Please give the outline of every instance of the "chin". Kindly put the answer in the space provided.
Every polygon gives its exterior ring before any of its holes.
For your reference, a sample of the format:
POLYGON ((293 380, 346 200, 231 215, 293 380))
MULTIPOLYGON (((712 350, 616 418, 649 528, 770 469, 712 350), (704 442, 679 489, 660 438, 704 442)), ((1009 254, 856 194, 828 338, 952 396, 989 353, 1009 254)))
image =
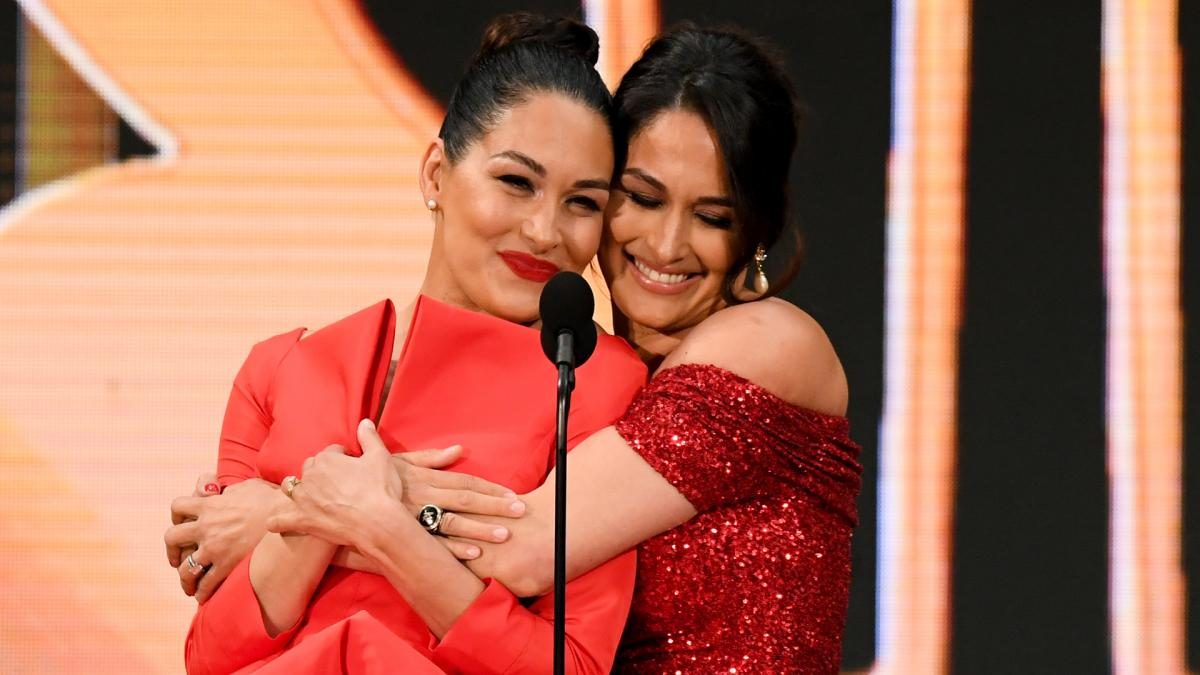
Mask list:
POLYGON ((496 301, 488 312, 501 318, 518 323, 529 323, 539 318, 540 286, 535 290, 530 290, 527 283, 522 285, 527 287, 508 288, 496 297, 496 301))
POLYGON ((678 307, 663 302, 651 294, 643 292, 639 294, 623 294, 618 298, 614 293, 614 303, 621 313, 631 321, 639 325, 656 330, 664 330, 676 325, 683 317, 678 307))

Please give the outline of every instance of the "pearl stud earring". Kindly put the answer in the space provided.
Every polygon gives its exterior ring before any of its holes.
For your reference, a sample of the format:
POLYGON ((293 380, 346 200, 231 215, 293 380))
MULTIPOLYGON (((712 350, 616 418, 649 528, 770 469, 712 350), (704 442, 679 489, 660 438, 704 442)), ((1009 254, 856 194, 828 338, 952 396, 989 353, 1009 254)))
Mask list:
POLYGON ((427 208, 432 211, 437 209, 438 205, 437 201, 433 199, 429 199, 426 203, 427 208))

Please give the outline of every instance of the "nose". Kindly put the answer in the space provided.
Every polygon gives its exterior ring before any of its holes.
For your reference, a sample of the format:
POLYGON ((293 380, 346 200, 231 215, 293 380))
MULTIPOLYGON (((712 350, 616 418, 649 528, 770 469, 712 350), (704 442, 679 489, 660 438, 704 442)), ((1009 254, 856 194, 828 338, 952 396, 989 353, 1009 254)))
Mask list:
POLYGON ((654 224, 646 239, 649 250, 656 258, 653 262, 660 265, 668 265, 681 259, 685 256, 689 226, 687 217, 683 214, 672 214, 667 215, 658 222, 654 224))
POLYGON ((562 237, 557 219, 557 210, 554 204, 549 202, 538 207, 523 220, 521 227, 521 235, 530 245, 532 253, 544 253, 558 246, 562 237))

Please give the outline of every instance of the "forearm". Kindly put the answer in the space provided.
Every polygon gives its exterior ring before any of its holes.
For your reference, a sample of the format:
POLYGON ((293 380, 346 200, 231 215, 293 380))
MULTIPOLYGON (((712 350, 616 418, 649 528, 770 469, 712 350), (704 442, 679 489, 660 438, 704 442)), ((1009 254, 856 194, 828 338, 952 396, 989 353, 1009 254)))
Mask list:
POLYGON ((324 575, 338 546, 315 537, 306 535, 283 535, 270 533, 264 536, 253 552, 249 569, 251 585, 258 600, 264 624, 270 636, 277 635, 294 625, 302 616, 312 596, 324 575))
POLYGON ((439 543, 425 532, 412 516, 397 503, 390 508, 378 510, 370 522, 362 524, 363 538, 357 545, 362 552, 378 564, 382 573, 424 621, 439 640, 485 589, 483 582, 457 560, 439 543))
MULTIPOLYGON (((675 488, 638 456, 611 426, 588 437, 568 454, 568 499, 567 575, 572 579, 648 539, 694 517, 696 510, 675 488)), ((480 577, 498 579, 519 595, 526 597, 541 595, 550 589, 553 578, 554 471, 543 484, 520 499, 527 505, 524 515, 505 524, 510 531, 509 540, 501 544, 477 542, 483 554, 468 565, 480 577)))

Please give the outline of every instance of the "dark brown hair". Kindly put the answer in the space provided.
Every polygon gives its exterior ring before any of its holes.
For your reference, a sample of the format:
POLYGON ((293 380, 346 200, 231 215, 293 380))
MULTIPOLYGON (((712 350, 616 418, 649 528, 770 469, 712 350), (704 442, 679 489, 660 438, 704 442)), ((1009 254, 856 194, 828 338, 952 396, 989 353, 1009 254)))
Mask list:
POLYGON ((485 29, 480 48, 452 94, 439 135, 443 140, 447 157, 456 162, 478 138, 488 132, 505 112, 528 99, 534 92, 554 92, 563 94, 591 108, 611 124, 612 102, 611 95, 594 67, 598 58, 598 36, 589 26, 568 18, 548 18, 528 13, 515 13, 494 18, 485 29))
POLYGON ((788 230, 795 238, 795 250, 788 269, 774 279, 762 298, 777 294, 797 275, 800 261, 800 237, 789 216, 789 173, 798 135, 802 106, 775 50, 761 40, 734 29, 706 29, 684 24, 655 38, 623 78, 614 98, 614 138, 618 153, 618 174, 623 169, 629 141, 661 112, 681 108, 701 115, 716 136, 724 162, 736 220, 737 255, 721 290, 726 302, 738 304, 733 287, 738 276, 752 261, 759 244, 770 250, 788 230))

